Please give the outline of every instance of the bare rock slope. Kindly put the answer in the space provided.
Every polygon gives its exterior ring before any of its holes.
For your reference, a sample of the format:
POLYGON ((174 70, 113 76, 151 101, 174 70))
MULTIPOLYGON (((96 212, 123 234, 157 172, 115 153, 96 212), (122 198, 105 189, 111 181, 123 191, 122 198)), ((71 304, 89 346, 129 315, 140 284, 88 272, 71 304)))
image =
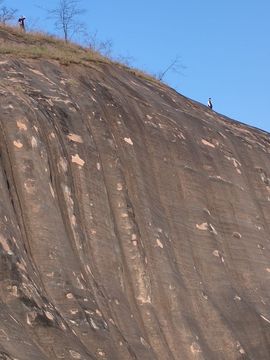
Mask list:
POLYGON ((162 84, 136 76, 116 65, 94 63, 88 67, 76 65, 64 66, 55 61, 22 59, 2 55, 0 59, 0 147, 0 359, 24 360, 91 359, 130 360, 234 360, 239 359, 266 360, 270 358, 270 138, 269 134, 225 118, 199 104, 184 97, 162 84))

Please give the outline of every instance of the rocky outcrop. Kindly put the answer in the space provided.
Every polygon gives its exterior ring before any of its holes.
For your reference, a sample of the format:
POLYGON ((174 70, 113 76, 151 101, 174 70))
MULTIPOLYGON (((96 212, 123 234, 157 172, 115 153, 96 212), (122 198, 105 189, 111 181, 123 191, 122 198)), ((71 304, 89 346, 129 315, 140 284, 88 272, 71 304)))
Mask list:
POLYGON ((270 219, 270 139, 269 134, 228 119, 178 94, 164 85, 135 75, 115 65, 94 63, 87 67, 77 65, 63 66, 52 60, 33 60, 2 56, 0 61, 1 147, 0 180, 0 359, 35 360, 77 359, 144 360, 236 360, 240 359, 265 360, 270 358, 270 275, 269 237, 270 219))

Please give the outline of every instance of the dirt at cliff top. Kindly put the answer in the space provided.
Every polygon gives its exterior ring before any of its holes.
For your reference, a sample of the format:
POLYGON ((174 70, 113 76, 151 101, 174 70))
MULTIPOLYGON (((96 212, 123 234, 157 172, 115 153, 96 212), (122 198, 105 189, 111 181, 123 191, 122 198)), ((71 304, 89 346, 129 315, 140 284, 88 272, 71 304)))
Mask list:
POLYGON ((265 360, 270 358, 270 256, 269 252, 270 206, 270 134, 228 119, 160 84, 137 77, 115 65, 101 64, 91 68, 76 65, 62 66, 57 61, 25 59, 3 56, 0 60, 0 150, 0 359, 33 360, 79 359, 138 360, 265 360))

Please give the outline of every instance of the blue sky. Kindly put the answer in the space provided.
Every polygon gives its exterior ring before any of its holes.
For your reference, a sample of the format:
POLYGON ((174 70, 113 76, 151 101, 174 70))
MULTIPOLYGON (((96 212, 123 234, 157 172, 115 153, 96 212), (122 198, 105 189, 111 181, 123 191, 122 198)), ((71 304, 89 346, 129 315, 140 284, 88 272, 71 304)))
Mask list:
MULTIPOLYGON (((93 1, 81 0, 81 7, 86 10, 79 19, 87 25, 89 33, 98 32, 99 40, 112 40, 114 56, 131 57, 133 66, 154 74, 161 72, 178 56, 180 73, 168 72, 163 80, 182 94, 203 103, 207 103, 208 97, 212 97, 215 110, 227 116, 270 132, 270 50, 270 0, 233 0, 220 1, 182 0, 139 0, 135 1, 113 0, 99 0, 93 1)), ((47 18, 47 14, 42 8, 55 8, 57 0, 12 0, 12 5, 6 0, 4 4, 19 9, 18 14, 24 14, 32 25, 47 32, 54 32, 53 22, 47 18)))

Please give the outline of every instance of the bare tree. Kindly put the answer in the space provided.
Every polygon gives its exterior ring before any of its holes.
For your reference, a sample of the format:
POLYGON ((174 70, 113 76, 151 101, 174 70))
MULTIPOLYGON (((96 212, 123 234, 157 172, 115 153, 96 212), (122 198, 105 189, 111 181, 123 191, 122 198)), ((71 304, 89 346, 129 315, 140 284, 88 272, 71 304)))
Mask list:
POLYGON ((177 55, 163 71, 159 72, 156 76, 157 79, 161 81, 163 80, 166 74, 170 71, 177 72, 175 73, 180 73, 180 69, 182 69, 185 67, 180 63, 180 59, 178 55, 177 55))
POLYGON ((71 39, 74 34, 78 34, 80 32, 84 29, 84 25, 78 21, 78 17, 85 11, 80 8, 80 0, 59 0, 56 9, 48 10, 49 16, 55 20, 55 25, 56 29, 60 30, 64 33, 64 38, 66 42, 71 39))
MULTIPOLYGON (((17 11, 16 9, 9 8, 4 5, 3 4, 0 8, 0 23, 4 24, 4 25, 8 22, 14 19, 17 11)), ((4 3, 2 2, 4 1, 0 0, 0 4, 4 3)))
POLYGON ((96 31, 92 34, 87 33, 89 32, 85 32, 84 37, 85 37, 85 41, 84 41, 86 45, 89 49, 100 53, 104 56, 108 57, 109 59, 112 55, 112 49, 113 45, 112 40, 108 40, 102 41, 104 40, 99 40, 97 31, 96 31))

